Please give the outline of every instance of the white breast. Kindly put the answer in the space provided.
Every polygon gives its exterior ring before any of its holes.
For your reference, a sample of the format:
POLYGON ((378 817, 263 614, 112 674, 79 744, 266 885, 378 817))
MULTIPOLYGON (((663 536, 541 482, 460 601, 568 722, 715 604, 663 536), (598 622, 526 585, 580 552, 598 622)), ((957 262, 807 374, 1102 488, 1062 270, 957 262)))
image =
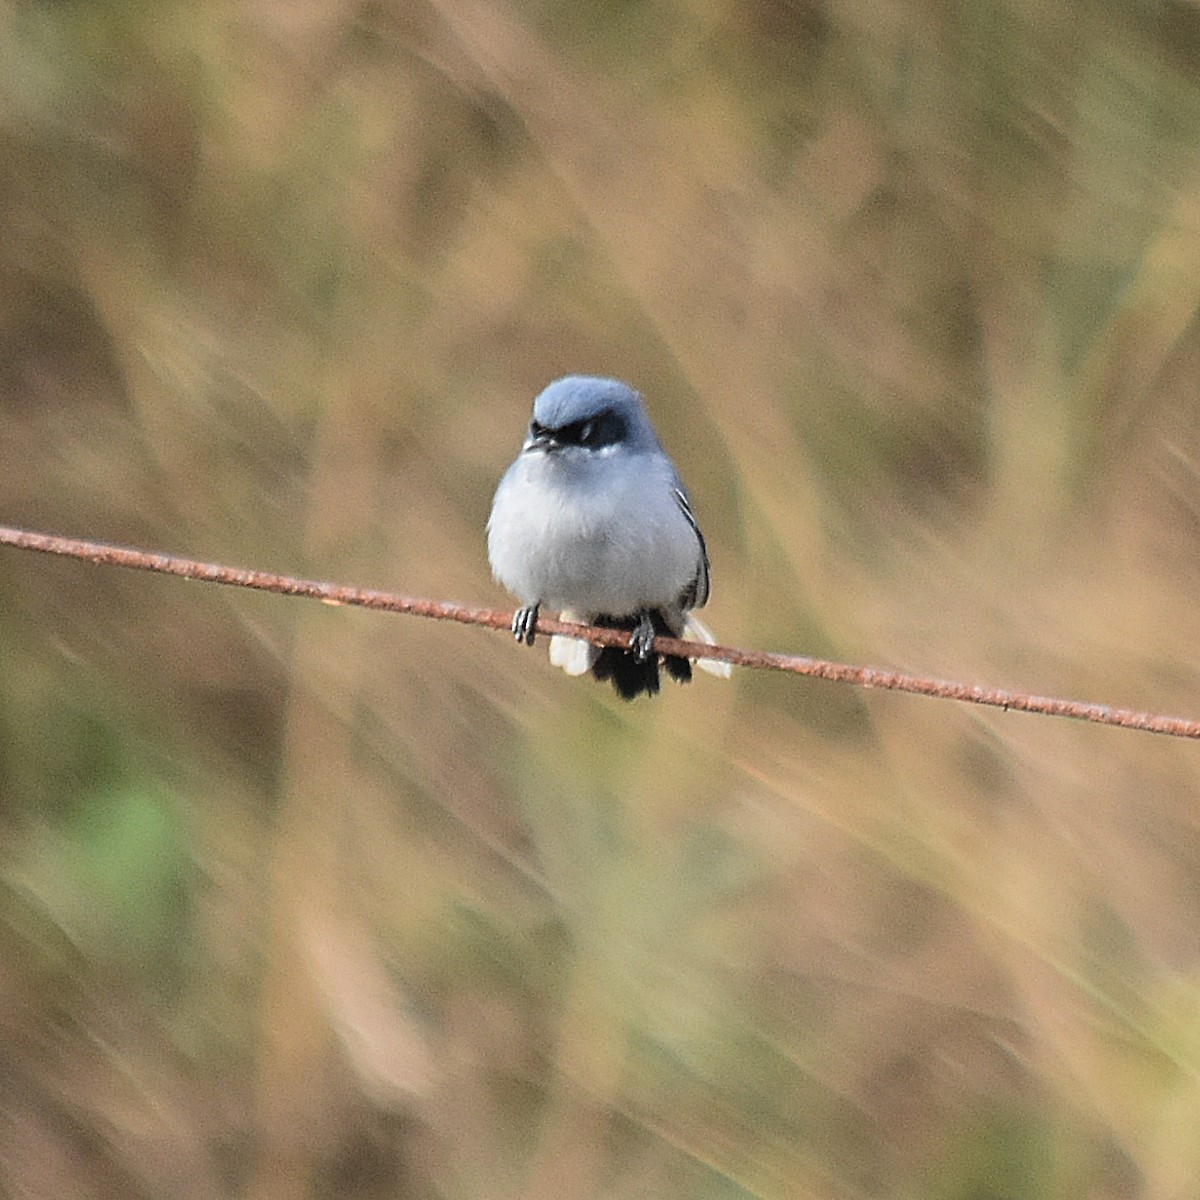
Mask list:
POLYGON ((696 536, 674 497, 675 477, 668 459, 647 455, 614 456, 581 470, 570 461, 539 453, 522 455, 508 471, 496 493, 488 529, 489 555, 496 578, 525 604, 540 602, 556 609, 570 608, 581 614, 624 616, 644 608, 673 607, 697 573, 700 550, 696 536))

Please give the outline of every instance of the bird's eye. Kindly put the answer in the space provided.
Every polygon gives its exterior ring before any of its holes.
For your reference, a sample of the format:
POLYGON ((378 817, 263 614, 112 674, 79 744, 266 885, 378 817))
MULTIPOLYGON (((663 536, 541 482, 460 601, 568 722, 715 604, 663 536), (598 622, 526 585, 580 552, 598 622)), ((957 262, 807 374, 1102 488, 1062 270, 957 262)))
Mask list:
POLYGON ((579 429, 579 442, 583 445, 589 444, 594 438, 596 428, 594 421, 589 420, 582 423, 579 429))

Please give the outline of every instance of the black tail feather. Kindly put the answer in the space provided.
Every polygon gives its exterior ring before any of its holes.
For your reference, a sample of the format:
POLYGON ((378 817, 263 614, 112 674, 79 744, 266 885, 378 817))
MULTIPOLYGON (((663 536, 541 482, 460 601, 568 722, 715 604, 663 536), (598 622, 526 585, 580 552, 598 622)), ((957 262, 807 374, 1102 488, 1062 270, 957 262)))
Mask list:
MULTIPOLYGON (((631 700, 643 692, 651 696, 660 691, 660 663, 671 677, 682 684, 692 679, 692 668, 689 660, 681 657, 652 654, 645 662, 638 662, 629 651, 614 647, 603 647, 592 668, 592 674, 599 681, 611 680, 616 691, 623 699, 631 700)), ((594 618, 593 623, 599 626, 632 632, 639 622, 638 615, 617 618, 602 614, 594 618)), ((661 613, 656 610, 650 613, 656 636, 675 637, 678 633, 669 627, 661 613)))

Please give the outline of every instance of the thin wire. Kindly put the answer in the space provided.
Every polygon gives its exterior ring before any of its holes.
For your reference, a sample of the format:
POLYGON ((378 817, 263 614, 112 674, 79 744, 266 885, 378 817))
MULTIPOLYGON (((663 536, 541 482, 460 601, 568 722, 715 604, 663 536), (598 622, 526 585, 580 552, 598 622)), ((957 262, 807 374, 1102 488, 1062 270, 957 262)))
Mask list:
MULTIPOLYGON (((1040 715, 1061 717, 1176 737, 1200 740, 1200 721, 1064 698, 1050 697, 796 655, 743 649, 658 637, 654 646, 660 653, 696 659, 710 658, 749 668, 774 670, 872 689, 887 690, 1040 715)), ((0 526, 0 544, 111 566, 119 566, 220 584, 315 599, 331 605, 348 605, 506 630, 510 629, 513 612, 421 598, 193 560, 172 555, 0 526)), ((541 634, 567 634, 601 646, 630 647, 630 635, 624 631, 581 625, 540 617, 536 629, 541 634)))

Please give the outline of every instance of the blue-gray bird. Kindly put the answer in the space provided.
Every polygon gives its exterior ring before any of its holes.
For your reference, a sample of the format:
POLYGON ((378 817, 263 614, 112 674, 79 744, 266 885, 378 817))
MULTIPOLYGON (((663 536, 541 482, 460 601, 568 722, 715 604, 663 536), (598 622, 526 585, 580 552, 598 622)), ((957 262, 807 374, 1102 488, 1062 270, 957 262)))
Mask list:
MULTIPOLYGON (((624 699, 659 691, 659 662, 680 683, 691 679, 691 661, 653 653, 657 634, 713 643, 712 635, 688 613, 706 603, 710 588, 709 563, 704 539, 675 466, 661 446, 639 394, 620 380, 570 375, 551 384, 536 398, 525 444, 497 488, 488 525, 489 558, 495 578, 521 601, 512 626, 516 638, 532 646, 540 607, 558 609, 563 619, 631 631, 632 649, 602 648, 563 635, 551 638, 550 660, 574 676, 590 670, 598 680, 609 679, 624 699)), ((697 664, 715 674, 729 676, 729 663, 700 658, 697 664)))

